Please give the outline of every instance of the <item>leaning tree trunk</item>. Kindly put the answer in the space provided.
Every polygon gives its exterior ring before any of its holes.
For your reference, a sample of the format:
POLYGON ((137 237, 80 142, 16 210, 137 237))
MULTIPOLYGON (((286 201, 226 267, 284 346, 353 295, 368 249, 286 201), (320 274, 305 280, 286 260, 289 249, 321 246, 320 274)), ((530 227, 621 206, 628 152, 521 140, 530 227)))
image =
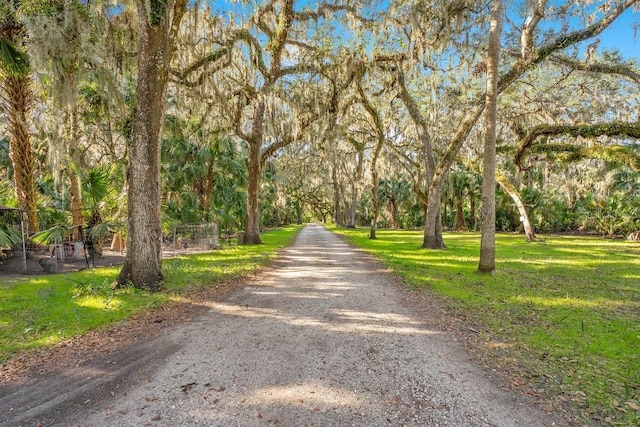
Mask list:
POLYGON ((498 92, 497 88, 498 74, 498 66, 500 47, 500 39, 502 23, 502 0, 493 0, 487 58, 487 77, 485 136, 483 164, 482 207, 481 240, 481 247, 478 272, 485 273, 492 273, 495 269, 495 253, 496 249, 495 234, 495 195, 496 179, 495 175, 496 167, 496 138, 497 104, 498 92))
POLYGON ((136 92, 136 105, 130 147, 130 156, 128 170, 128 223, 127 252, 124 265, 114 284, 118 286, 131 281, 136 287, 146 287, 157 291, 163 278, 162 267, 162 242, 160 158, 161 146, 161 136, 163 127, 169 62, 172 54, 171 38, 177 31, 186 6, 186 0, 136 0, 139 24, 138 57, 138 78, 136 92), (172 9, 174 12, 173 23, 170 19, 172 9))
POLYGON ((531 224, 530 219, 526 207, 523 202, 515 186, 509 182, 506 178, 501 176, 497 176, 496 179, 499 185, 507 192, 514 202, 517 208, 522 221, 526 237, 528 242, 531 242, 536 240, 535 232, 531 224))
POLYGON ((263 243, 260 238, 259 192, 262 166, 261 163, 261 152, 263 140, 263 125, 265 109, 265 104, 263 100, 258 100, 254 110, 251 138, 249 142, 247 165, 248 166, 247 200, 245 230, 243 244, 248 245, 259 244, 263 243))
POLYGON ((31 143, 29 126, 30 120, 30 109, 32 101, 31 81, 28 75, 4 76, 2 91, 7 115, 7 132, 9 139, 9 155, 13 166, 15 193, 19 207, 26 212, 28 221, 28 233, 34 233, 40 230, 37 216, 37 198, 38 194, 35 177, 35 160, 31 143))

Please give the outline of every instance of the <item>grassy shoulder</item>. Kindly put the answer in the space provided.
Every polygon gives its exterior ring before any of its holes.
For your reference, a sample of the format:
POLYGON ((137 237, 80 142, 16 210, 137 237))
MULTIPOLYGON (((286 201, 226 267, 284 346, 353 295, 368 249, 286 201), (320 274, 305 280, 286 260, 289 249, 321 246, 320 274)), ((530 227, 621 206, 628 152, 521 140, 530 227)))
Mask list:
POLYGON ((261 236, 264 244, 253 246, 233 246, 212 252, 197 254, 165 260, 163 264, 165 279, 163 291, 155 293, 129 288, 113 291, 108 287, 120 271, 118 267, 94 269, 65 274, 25 277, 0 281, 0 363, 5 362, 21 350, 41 348, 53 345, 63 340, 127 318, 143 310, 183 298, 191 289, 214 285, 218 282, 246 275, 265 265, 274 258, 278 251, 291 243, 300 226, 291 226, 268 231, 261 236))
POLYGON ((427 288, 442 298, 479 331, 489 353, 499 368, 511 371, 539 392, 550 396, 582 421, 589 424, 640 425, 640 245, 632 242, 579 237, 549 237, 543 242, 527 243, 519 235, 497 235, 497 272, 494 276, 476 274, 481 236, 470 233, 445 234, 446 251, 421 250, 422 232, 379 230, 377 240, 368 240, 368 230, 339 230, 348 240, 375 255, 396 272, 414 289, 427 288))

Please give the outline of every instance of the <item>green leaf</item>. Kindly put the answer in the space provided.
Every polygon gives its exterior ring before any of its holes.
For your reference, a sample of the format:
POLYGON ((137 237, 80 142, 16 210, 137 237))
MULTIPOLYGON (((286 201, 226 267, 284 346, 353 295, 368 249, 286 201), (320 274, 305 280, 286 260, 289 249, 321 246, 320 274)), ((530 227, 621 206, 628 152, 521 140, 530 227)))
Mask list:
POLYGON ((14 43, 6 38, 0 37, 0 68, 6 73, 10 75, 26 75, 29 71, 29 63, 27 54, 14 43))

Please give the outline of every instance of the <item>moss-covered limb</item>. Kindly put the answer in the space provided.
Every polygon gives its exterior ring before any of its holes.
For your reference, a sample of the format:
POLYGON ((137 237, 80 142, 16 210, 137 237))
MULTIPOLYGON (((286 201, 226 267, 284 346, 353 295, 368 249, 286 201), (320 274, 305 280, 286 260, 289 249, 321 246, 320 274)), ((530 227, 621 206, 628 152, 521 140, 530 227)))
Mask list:
MULTIPOLYGON (((520 169, 522 164, 522 160, 525 154, 540 137, 554 137, 564 135, 575 137, 594 138, 601 136, 612 136, 640 139, 640 122, 631 123, 623 122, 612 122, 610 123, 582 124, 576 125, 540 125, 528 130, 525 137, 520 139, 520 144, 514 158, 514 162, 520 169)), ((552 145, 546 144, 547 148, 552 145)))
POLYGON ((172 56, 174 52, 175 54, 176 43, 180 29, 183 18, 187 10, 189 0, 175 0, 173 7, 173 15, 169 30, 169 39, 171 40, 171 44, 172 56))
POLYGON ((640 154, 632 148, 618 145, 610 146, 604 146, 598 145, 589 147, 570 144, 556 143, 549 144, 540 142, 532 144, 529 150, 530 153, 552 155, 557 159, 565 163, 587 159, 598 159, 620 165, 624 165, 628 166, 637 172, 640 172, 640 154))
POLYGON ((540 63, 554 54, 580 42, 593 38, 601 33, 609 26, 626 10, 633 6, 638 0, 626 0, 616 7, 611 9, 610 13, 598 21, 589 26, 558 37, 543 46, 536 51, 533 51, 524 57, 519 59, 511 68, 499 78, 498 85, 498 92, 500 93, 508 87, 528 69, 540 63))
POLYGON ((268 71, 262 55, 263 50, 256 38, 245 29, 240 29, 235 31, 230 39, 223 43, 220 48, 202 57, 195 60, 180 71, 176 70, 172 70, 172 76, 181 84, 188 87, 194 87, 203 84, 207 77, 217 72, 231 64, 231 53, 235 43, 244 42, 249 48, 252 61, 263 75, 268 71), (202 72, 198 78, 194 79, 190 79, 191 75, 201 70, 211 64, 215 64, 206 72, 202 72))
POLYGON ((280 65, 280 60, 289 32, 293 19, 293 0, 285 0, 281 7, 281 9, 277 19, 277 24, 272 36, 266 46, 266 50, 270 52, 273 58, 271 68, 278 68, 280 65))
POLYGON ((576 70, 602 74, 610 74, 619 75, 628 79, 636 83, 640 84, 640 72, 624 64, 615 64, 593 63, 582 61, 578 61, 562 56, 557 56, 555 55, 549 58, 552 62, 569 67, 576 70))
POLYGON ((322 3, 317 6, 315 10, 306 9, 308 10, 295 11, 293 14, 294 19, 298 21, 318 20, 327 17, 330 13, 345 12, 355 14, 356 10, 352 5, 345 5, 325 3, 322 3))
POLYGON ((204 82, 202 76, 204 73, 196 80, 189 80, 188 77, 195 72, 203 68, 205 65, 219 61, 216 67, 214 67, 216 71, 220 69, 224 63, 229 61, 222 62, 221 59, 229 57, 230 49, 227 45, 195 61, 183 70, 182 71, 172 70, 171 73, 178 83, 188 87, 194 87, 204 82))
MULTIPOLYGON (((497 85, 497 92, 501 93, 517 80, 528 70, 539 64, 551 56, 571 46, 594 37, 598 35, 614 22, 624 11, 636 4, 637 0, 625 0, 616 7, 612 8, 603 18, 589 26, 557 37, 538 49, 527 53, 525 57, 521 57, 503 74, 499 77, 497 85)), ((481 116, 484 109, 484 93, 480 98, 476 99, 473 105, 473 111, 459 125, 457 130, 448 143, 435 172, 430 191, 435 194, 463 144, 474 126, 481 116)), ((522 146, 516 157, 517 165, 521 160, 524 152, 534 140, 530 140, 526 146, 522 146)), ((431 224, 436 222, 436 213, 431 210, 427 211, 427 222, 431 224)))

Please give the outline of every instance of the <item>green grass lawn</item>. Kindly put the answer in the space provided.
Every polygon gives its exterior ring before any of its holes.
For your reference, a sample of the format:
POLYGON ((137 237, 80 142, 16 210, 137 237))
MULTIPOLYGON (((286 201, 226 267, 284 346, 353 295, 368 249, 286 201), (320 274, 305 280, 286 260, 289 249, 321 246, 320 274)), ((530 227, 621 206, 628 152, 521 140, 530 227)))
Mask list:
POLYGON ((300 227, 292 226, 269 231, 262 235, 263 245, 249 246, 233 246, 212 252, 191 255, 163 261, 165 277, 164 290, 155 294, 130 288, 114 291, 110 290, 109 285, 118 274, 119 268, 101 268, 72 273, 20 278, 0 281, 0 364, 21 350, 50 346, 60 341, 129 317, 145 309, 176 300, 193 288, 212 285, 219 281, 245 275, 267 264, 279 250, 291 242, 300 227))
POLYGON ((478 330, 486 346, 486 352, 499 367, 512 373, 542 394, 546 394, 565 407, 581 421, 589 424, 640 425, 640 244, 626 241, 579 237, 548 237, 542 242, 526 243, 520 235, 497 235, 497 271, 494 276, 476 274, 479 255, 480 235, 470 233, 445 234, 446 251, 421 250, 422 232, 379 230, 377 240, 368 240, 368 230, 336 230, 346 236, 348 240, 374 254, 404 279, 408 286, 415 289, 427 288, 444 299, 474 330, 478 330))

